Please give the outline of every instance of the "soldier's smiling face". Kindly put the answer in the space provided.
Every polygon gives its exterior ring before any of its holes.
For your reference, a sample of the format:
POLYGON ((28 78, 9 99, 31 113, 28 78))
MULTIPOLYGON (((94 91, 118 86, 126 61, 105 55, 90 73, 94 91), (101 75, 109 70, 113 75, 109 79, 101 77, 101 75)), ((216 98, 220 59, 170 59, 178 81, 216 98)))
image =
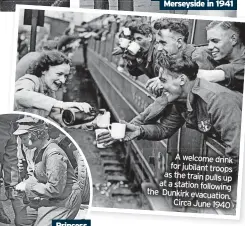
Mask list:
POLYGON ((168 102, 172 102, 177 100, 180 98, 181 98, 183 92, 181 86, 182 82, 181 81, 181 75, 178 76, 176 73, 173 73, 168 70, 161 67, 160 66, 159 75, 159 79, 161 82, 163 93, 167 96, 168 102))
POLYGON ((175 55, 179 53, 183 43, 182 38, 174 32, 173 32, 168 29, 161 29, 156 36, 156 40, 158 44, 158 50, 160 50, 160 49, 165 51, 167 55, 172 56, 170 55, 175 55))
POLYGON ((234 34, 231 29, 225 30, 220 26, 216 26, 212 28, 211 28, 208 30, 207 31, 208 49, 210 50, 213 57, 215 61, 224 60, 229 60, 231 54, 234 47, 233 48, 234 43, 232 39, 232 35, 234 34))

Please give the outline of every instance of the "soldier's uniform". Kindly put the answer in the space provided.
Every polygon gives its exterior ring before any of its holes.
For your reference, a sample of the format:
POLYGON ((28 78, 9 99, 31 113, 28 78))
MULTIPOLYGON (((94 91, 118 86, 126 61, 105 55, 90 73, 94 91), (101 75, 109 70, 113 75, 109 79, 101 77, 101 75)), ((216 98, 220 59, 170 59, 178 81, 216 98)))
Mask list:
POLYGON ((221 82, 220 84, 225 86, 230 89, 243 93, 244 80, 244 76, 245 58, 245 51, 243 51, 241 55, 237 56, 235 59, 228 63, 224 63, 216 67, 215 70, 223 70, 225 74, 225 81, 221 82))
MULTIPOLYGON (((141 113, 139 115, 132 119, 133 120, 129 123, 132 123, 136 125, 140 125, 150 123, 159 119, 161 112, 163 112, 168 103, 165 94, 161 94, 163 95, 159 97, 141 113)), ((197 47, 193 45, 189 44, 188 44, 184 50, 183 49, 182 53, 192 58, 198 65, 200 69, 209 70, 211 70, 215 68, 217 64, 212 58, 210 53, 207 49, 206 47, 197 47)), ((157 55, 158 53, 152 49, 152 57, 147 59, 151 59, 151 64, 151 68, 154 68, 158 57, 157 55)), ((158 76, 153 76, 155 77, 159 76, 157 75, 158 76)))
POLYGON ((159 122, 150 125, 142 125, 143 132, 141 138, 149 140, 160 140, 169 138, 185 123, 188 128, 195 129, 212 137, 223 143, 226 148, 225 151, 225 156, 233 158, 233 172, 236 173, 238 169, 238 164, 240 144, 241 121, 242 113, 242 93, 232 91, 215 83, 212 83, 202 79, 197 78, 190 92, 186 103, 175 102, 172 104, 167 106, 159 122))
MULTIPOLYGON (((16 215, 16 226, 33 225, 38 226, 45 225, 52 226, 52 219, 74 219, 78 212, 81 204, 81 189, 75 175, 73 167, 64 150, 59 147, 54 140, 50 140, 45 143, 41 150, 35 153, 33 158, 34 168, 33 176, 31 175, 28 179, 24 180, 25 185, 25 204, 21 197, 12 204, 16 215)), ((35 125, 24 125, 22 120, 22 123, 14 133, 16 135, 20 135, 31 132, 33 128, 35 131, 35 125)))

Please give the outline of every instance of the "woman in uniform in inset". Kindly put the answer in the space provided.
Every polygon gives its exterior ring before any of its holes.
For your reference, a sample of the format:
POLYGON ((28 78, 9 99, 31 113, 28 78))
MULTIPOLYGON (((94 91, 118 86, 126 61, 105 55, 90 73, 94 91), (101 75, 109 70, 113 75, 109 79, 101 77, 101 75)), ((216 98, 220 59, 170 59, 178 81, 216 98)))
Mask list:
POLYGON ((26 125, 22 122, 14 133, 16 135, 21 139, 22 144, 30 150, 34 150, 33 160, 34 170, 33 174, 16 186, 16 190, 23 193, 25 202, 21 203, 17 203, 13 207, 19 210, 14 212, 16 213, 16 225, 32 225, 39 226, 43 225, 52 226, 52 219, 74 219, 79 211, 82 201, 81 192, 82 190, 76 178, 74 169, 64 150, 52 139, 51 140, 48 134, 48 126, 42 121, 38 119, 35 123, 26 125))

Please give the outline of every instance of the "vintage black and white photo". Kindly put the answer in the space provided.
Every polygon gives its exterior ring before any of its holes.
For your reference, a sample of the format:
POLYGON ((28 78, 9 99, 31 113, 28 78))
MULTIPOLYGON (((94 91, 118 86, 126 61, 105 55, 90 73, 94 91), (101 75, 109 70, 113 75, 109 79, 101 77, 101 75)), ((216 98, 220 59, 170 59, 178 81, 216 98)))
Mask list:
POLYGON ((13 82, 13 105, 15 110, 37 114, 53 121, 66 130, 82 149, 91 170, 93 185, 93 199, 92 206, 103 210, 136 211, 151 213, 157 212, 180 215, 190 213, 218 218, 239 218, 240 196, 241 186, 239 170, 243 162, 243 148, 239 143, 243 142, 242 113, 245 52, 244 22, 235 19, 219 17, 211 18, 181 15, 172 15, 80 9, 53 9, 45 7, 28 7, 32 12, 32 19, 37 25, 40 11, 44 14, 43 22, 36 26, 24 20, 27 8, 19 6, 16 22, 16 52, 17 64, 13 68, 15 75, 13 82))

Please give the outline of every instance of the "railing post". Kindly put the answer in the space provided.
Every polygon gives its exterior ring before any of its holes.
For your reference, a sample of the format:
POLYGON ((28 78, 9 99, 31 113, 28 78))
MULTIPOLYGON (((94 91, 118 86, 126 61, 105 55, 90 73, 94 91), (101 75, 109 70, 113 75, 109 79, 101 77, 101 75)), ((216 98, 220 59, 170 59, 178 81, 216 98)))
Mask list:
POLYGON ((36 47, 36 41, 37 27, 38 11, 39 10, 32 10, 32 17, 31 32, 30 48, 30 52, 34 52, 36 47))

